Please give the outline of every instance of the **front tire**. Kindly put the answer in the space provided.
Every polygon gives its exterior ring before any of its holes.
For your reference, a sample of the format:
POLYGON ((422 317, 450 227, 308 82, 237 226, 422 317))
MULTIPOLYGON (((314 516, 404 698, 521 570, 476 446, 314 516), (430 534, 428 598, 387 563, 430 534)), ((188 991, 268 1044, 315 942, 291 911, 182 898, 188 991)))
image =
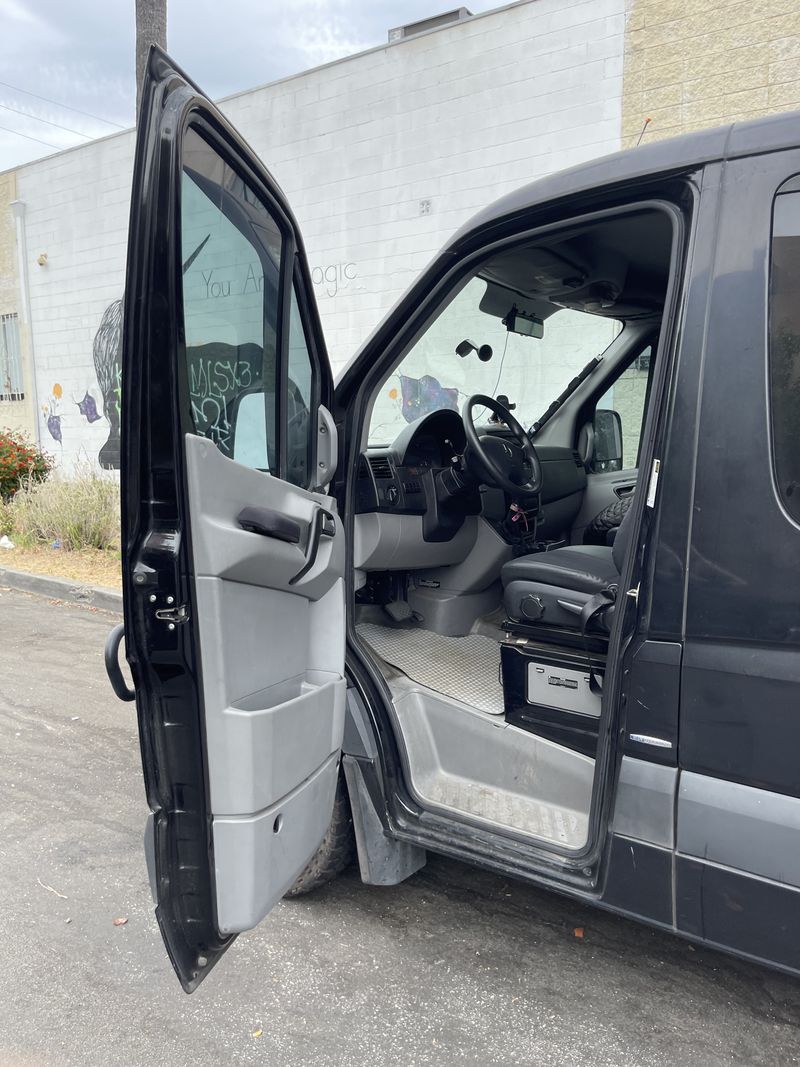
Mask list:
POLYGON ((318 849, 285 896, 290 899, 304 895, 313 891, 332 880, 353 862, 356 852, 355 837, 352 816, 343 772, 340 767, 331 822, 324 838, 318 849))

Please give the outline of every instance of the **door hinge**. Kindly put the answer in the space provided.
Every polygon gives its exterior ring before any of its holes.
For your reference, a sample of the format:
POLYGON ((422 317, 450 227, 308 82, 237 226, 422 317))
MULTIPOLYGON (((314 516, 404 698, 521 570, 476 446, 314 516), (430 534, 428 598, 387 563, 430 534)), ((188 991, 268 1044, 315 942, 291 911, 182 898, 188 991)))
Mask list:
POLYGON ((634 603, 638 605, 638 602, 640 585, 638 582, 635 588, 630 589, 626 592, 626 596, 630 597, 634 602, 634 603))
POLYGON ((174 629, 175 625, 187 622, 189 618, 188 608, 184 605, 179 606, 155 610, 155 617, 162 621, 166 621, 169 625, 169 629, 174 629))

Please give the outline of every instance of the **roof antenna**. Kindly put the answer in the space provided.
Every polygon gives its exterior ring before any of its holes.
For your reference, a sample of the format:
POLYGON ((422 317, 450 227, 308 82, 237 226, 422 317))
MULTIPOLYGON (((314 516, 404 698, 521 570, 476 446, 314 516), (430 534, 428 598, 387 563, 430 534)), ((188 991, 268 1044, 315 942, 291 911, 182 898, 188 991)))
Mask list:
POLYGON ((652 121, 651 117, 646 117, 640 134, 636 143, 637 148, 641 142, 644 135, 648 126, 652 121))

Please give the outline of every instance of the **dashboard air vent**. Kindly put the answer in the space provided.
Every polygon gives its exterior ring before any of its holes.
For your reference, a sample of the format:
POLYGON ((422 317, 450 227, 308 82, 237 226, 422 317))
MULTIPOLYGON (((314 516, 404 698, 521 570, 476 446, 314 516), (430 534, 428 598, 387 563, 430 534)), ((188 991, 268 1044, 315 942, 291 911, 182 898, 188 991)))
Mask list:
POLYGON ((375 479, 391 479, 393 476, 392 468, 387 457, 369 457, 369 461, 372 472, 375 479))

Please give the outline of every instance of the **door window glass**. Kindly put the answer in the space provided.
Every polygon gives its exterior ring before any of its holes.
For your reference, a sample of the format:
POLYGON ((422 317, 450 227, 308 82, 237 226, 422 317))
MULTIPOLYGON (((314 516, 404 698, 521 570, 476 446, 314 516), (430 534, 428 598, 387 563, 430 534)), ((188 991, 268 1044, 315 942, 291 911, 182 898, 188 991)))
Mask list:
MULTIPOLYGON (((784 506, 795 520, 800 521, 800 190, 777 195, 774 207, 769 312, 769 374, 771 405, 773 460, 777 487, 784 506)), ((797 179, 791 183, 797 187, 797 179)))
POLYGON ((183 279, 183 318, 190 411, 195 432, 212 440, 224 455, 260 469, 277 471, 276 412, 279 286, 282 238, 275 220, 247 184, 193 129, 188 129, 184 144, 184 166, 181 188, 181 244, 183 279))
POLYGON ((632 469, 637 466, 651 370, 652 345, 648 345, 615 381, 597 403, 594 422, 595 436, 595 456, 593 470, 611 470, 632 469))

